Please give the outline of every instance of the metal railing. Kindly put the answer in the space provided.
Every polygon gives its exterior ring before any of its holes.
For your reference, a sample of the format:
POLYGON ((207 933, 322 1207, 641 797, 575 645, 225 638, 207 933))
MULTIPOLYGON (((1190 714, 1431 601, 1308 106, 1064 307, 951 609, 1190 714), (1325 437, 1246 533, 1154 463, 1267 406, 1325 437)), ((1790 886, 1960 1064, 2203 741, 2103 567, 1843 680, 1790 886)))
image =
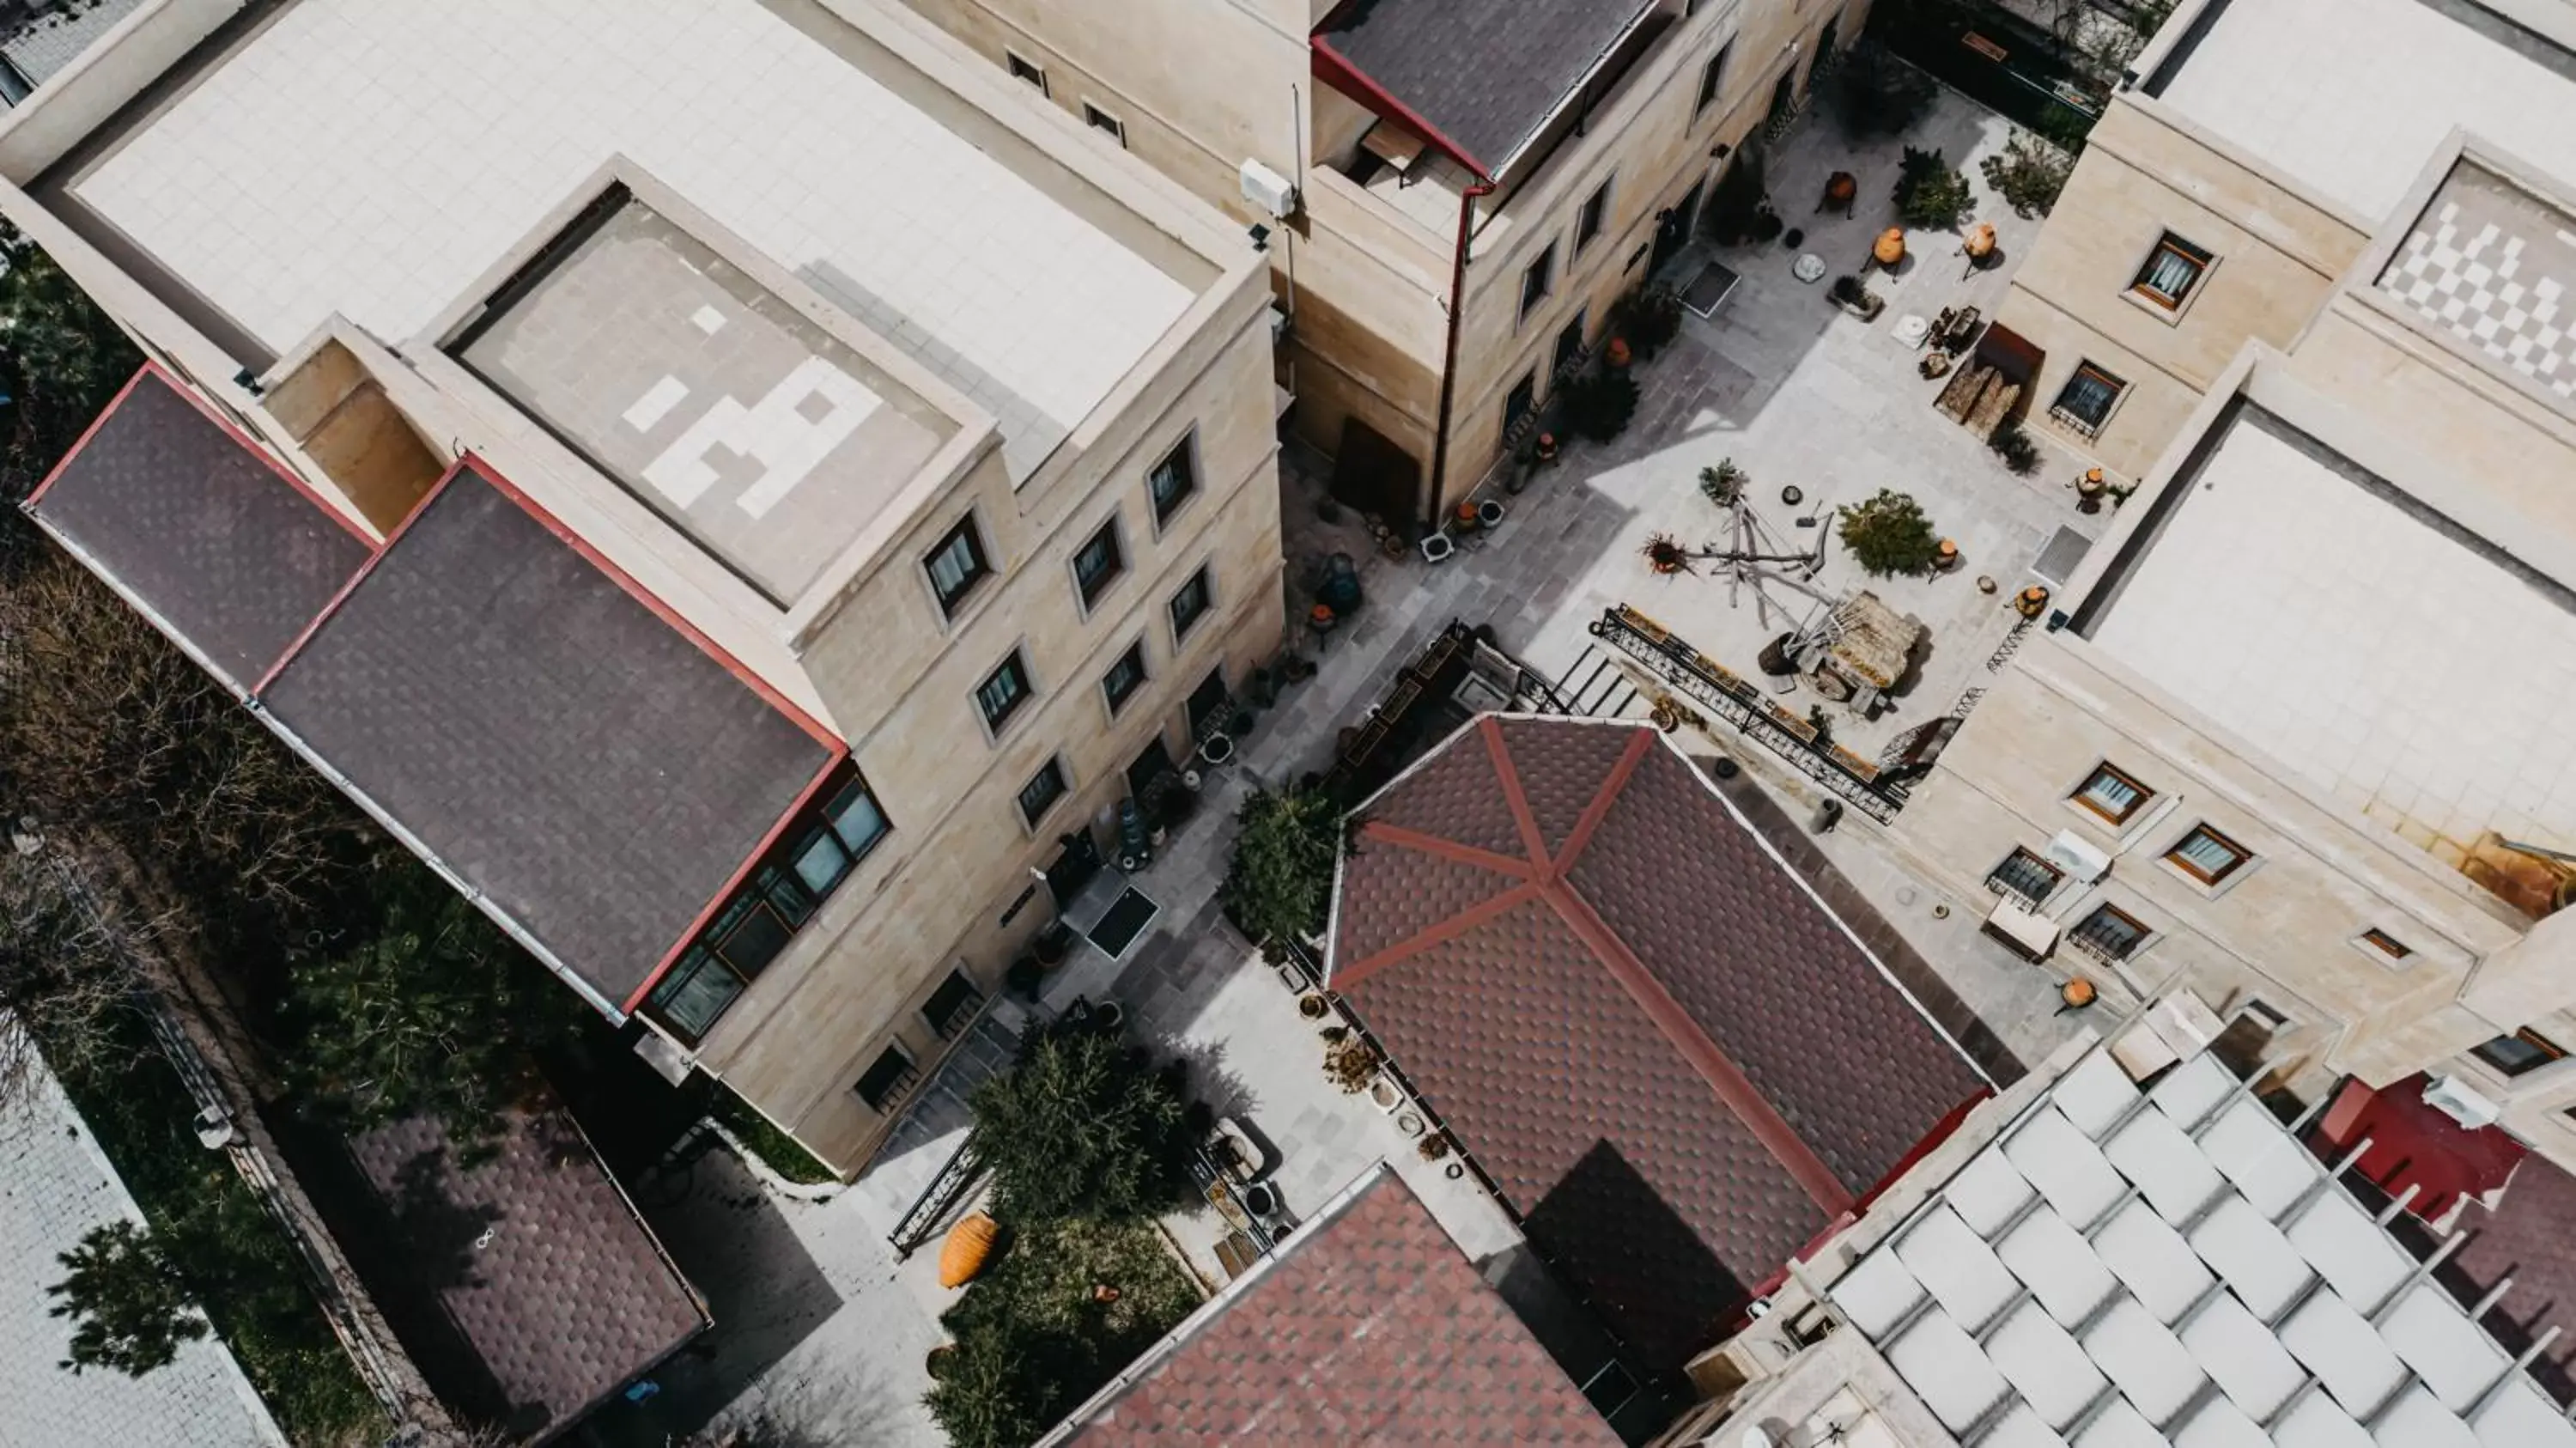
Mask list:
POLYGON ((983 1172, 983 1164, 971 1131, 888 1236, 899 1263, 938 1232, 940 1223, 983 1172))
POLYGON ((1819 739, 1815 728, 1781 710, 1756 687, 1704 655, 1637 610, 1623 605, 1608 609, 1589 629, 1593 636, 1616 647, 1679 694, 1735 726, 1739 733, 1765 746, 1795 768, 1880 823, 1890 822, 1908 797, 1902 785, 1882 780, 1877 766, 1819 739))

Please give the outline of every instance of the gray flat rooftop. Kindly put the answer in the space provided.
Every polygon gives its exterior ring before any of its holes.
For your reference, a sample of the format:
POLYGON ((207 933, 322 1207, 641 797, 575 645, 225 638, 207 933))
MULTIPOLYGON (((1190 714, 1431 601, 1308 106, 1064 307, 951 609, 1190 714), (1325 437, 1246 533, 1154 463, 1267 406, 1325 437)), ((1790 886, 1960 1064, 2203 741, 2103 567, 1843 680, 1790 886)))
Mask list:
POLYGON ((2149 83, 2149 91, 2182 115, 2376 224, 2388 217, 2452 128, 2461 127, 2561 177, 2576 177, 2576 55, 2465 0, 2212 0, 2207 19, 2149 83))
POLYGON ((2564 722, 2576 708, 2576 602, 2566 589, 2272 416, 2245 403, 2221 421, 2200 462, 2168 485, 2147 544, 2102 584, 2084 629, 2091 642, 2194 710, 2424 849, 2471 848, 2486 831, 2576 850, 2576 774, 2563 747, 2564 722))
POLYGON ((2576 213, 2464 158, 2439 185, 2374 284, 2433 328, 2560 400, 2560 407, 2576 411, 2576 213))
POLYGON ((1001 420, 1013 475, 1025 477, 1144 357, 1219 270, 810 0, 719 0, 642 4, 627 0, 291 0, 174 76, 174 89, 46 185, 114 231, 115 239, 273 356, 290 352, 335 310, 379 338, 416 338, 614 157, 623 157, 943 376, 1001 420))
POLYGON ((958 424, 645 203, 629 198, 586 223, 511 287, 451 351, 497 389, 782 607, 793 602, 958 429, 958 424))

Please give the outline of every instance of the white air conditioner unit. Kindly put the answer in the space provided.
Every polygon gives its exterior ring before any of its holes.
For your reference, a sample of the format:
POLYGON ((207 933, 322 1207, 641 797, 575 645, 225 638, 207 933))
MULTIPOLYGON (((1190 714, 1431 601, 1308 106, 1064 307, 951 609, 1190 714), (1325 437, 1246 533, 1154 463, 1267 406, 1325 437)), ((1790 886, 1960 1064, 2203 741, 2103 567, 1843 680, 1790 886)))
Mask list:
POLYGON ((2466 1128, 2474 1129, 2493 1124, 2501 1115, 2501 1105, 2452 1076, 2445 1075, 2429 1078, 2422 1092, 2422 1099, 2466 1128))
POLYGON ((1283 220, 1297 212, 1299 198, 1296 186, 1288 179, 1258 160, 1246 159, 1239 165, 1240 194, 1247 203, 1260 208, 1275 220, 1283 220))
POLYGON ((2063 870, 2079 883, 2090 884, 2100 879, 2110 869, 2111 859, 2107 853, 2070 831, 2060 831, 2043 850, 2043 858, 2063 870))
POLYGON ((2056 943, 2060 928, 2057 922, 2039 914, 2017 896, 2006 893, 1996 903, 1983 924, 1985 933, 2034 963, 2046 959, 2056 943))

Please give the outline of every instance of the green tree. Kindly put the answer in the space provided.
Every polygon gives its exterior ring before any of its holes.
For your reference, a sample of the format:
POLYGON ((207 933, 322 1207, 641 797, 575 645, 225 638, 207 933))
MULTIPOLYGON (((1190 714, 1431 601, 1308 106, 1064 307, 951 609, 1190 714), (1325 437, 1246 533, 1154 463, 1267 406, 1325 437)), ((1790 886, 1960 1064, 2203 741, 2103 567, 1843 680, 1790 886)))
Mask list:
POLYGON ((1930 109, 1937 92, 1931 77, 1893 56, 1876 40, 1865 40, 1851 48, 1832 80, 1838 122, 1847 136, 1856 139, 1894 135, 1910 129, 1930 109))
POLYGON ((1968 213, 1974 195, 1966 178, 1947 164, 1940 150, 1925 151, 1908 145, 1903 152, 1894 198, 1903 221, 1910 227, 1939 230, 1956 226, 1968 213))
POLYGON ((970 1097, 974 1145, 994 1179, 995 1215, 1013 1226, 1070 1217, 1122 1220, 1150 1216, 1187 1198, 1185 1105, 1175 1080, 1152 1069, 1144 1051, 1129 1048, 1117 1036, 1066 1025, 1036 1034, 1023 1047, 1011 1070, 981 1082, 970 1097))
POLYGON ((1843 511, 1838 534, 1862 568, 1873 576, 1919 576, 1930 573, 1939 558, 1939 539, 1933 525, 1913 496, 1884 488, 1870 499, 1843 511))
POLYGON ((467 1150, 493 1142, 501 1112, 518 1094, 530 1071, 528 1052, 561 1038, 577 1016, 571 996, 473 907, 416 868, 386 882, 393 892, 380 930, 339 953, 297 961, 290 970, 286 1012, 297 1041, 288 1066, 290 1083, 308 1105, 354 1131, 418 1113, 434 1113, 467 1150))
POLYGON ((1979 165, 1988 184, 2024 219, 2048 215, 2071 173, 2073 161, 2063 150, 2030 132, 2015 131, 2004 151, 1985 157, 1979 165))
POLYGON ((0 567, 34 554, 34 535, 11 506, 25 497, 140 364, 140 356, 129 339, 37 247, 6 221, 0 221, 0 386, 10 397, 0 438, 0 567))
POLYGON ((981 1333, 963 1340, 923 1400, 954 1448, 1021 1448, 1043 1435, 1051 1424, 1027 1402, 1027 1379, 1033 1356, 1026 1343, 1002 1334, 981 1333))
POLYGON ((1238 812, 1234 854, 1219 897, 1228 918, 1254 941, 1302 939, 1318 934, 1326 924, 1340 836, 1339 813, 1331 798, 1315 790, 1256 791, 1247 797, 1238 812))
POLYGON ((52 1316, 77 1319, 70 1354, 61 1365, 76 1372, 102 1365, 138 1378, 172 1362, 181 1344, 205 1338, 210 1328, 196 1308, 184 1276, 164 1253, 159 1243, 131 1221, 120 1220, 92 1229, 77 1247, 58 1256, 69 1276, 46 1290, 60 1301, 49 1310, 52 1316))

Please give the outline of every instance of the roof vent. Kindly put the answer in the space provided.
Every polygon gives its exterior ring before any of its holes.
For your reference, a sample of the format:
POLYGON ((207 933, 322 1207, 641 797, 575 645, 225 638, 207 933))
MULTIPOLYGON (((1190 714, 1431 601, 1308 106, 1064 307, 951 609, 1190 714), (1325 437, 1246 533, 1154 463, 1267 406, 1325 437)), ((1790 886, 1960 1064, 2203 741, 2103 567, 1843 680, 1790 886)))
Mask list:
POLYGON ((2079 883, 2090 884, 2100 879, 2110 869, 2111 861, 2107 853, 2070 831, 2060 831, 2045 848, 2043 856, 2049 863, 2062 869, 2079 883))

